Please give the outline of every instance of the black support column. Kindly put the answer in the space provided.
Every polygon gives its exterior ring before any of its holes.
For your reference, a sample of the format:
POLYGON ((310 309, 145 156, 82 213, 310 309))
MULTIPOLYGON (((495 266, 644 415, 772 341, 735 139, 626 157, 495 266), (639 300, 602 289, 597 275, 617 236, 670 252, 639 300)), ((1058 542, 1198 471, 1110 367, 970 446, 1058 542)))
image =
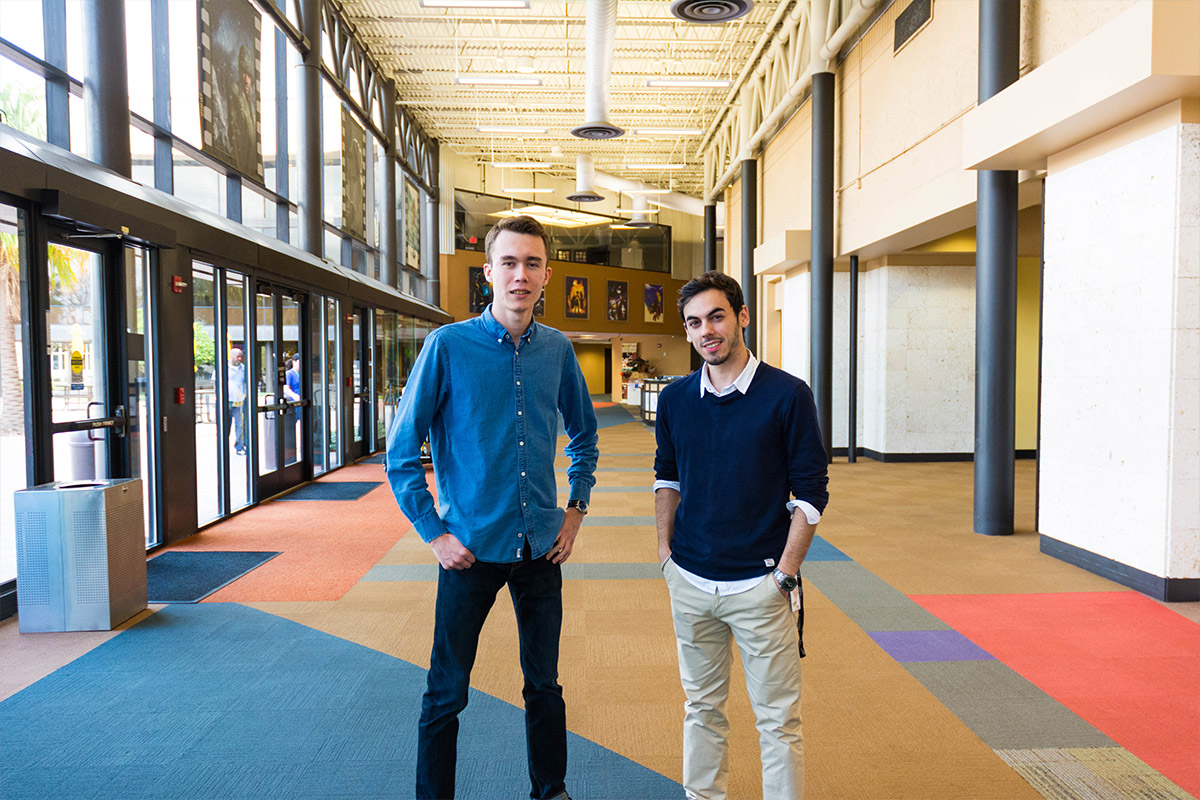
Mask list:
POLYGON ((83 27, 85 70, 83 97, 88 136, 88 153, 91 160, 127 178, 131 177, 130 127, 125 10, 125 3, 111 3, 104 0, 85 0, 83 7, 83 27))
POLYGON ((398 131, 396 121, 396 85, 394 80, 388 80, 384 85, 384 102, 383 106, 384 128, 389 137, 386 147, 385 167, 383 171, 382 189, 383 217, 381 221, 381 256, 380 281, 389 287, 397 287, 398 228, 396 178, 397 165, 396 160, 398 131))
POLYGON ((750 311, 750 322, 744 331, 746 346, 757 355, 761 355, 757 346, 757 326, 755 321, 759 312, 756 301, 756 280, 754 272, 754 250, 758 243, 757 203, 758 199, 757 176, 757 161, 752 158, 741 161, 741 285, 745 301, 750 311))
POLYGON ((858 303, 859 257, 853 254, 850 259, 848 368, 848 463, 856 463, 857 381, 857 370, 858 350, 857 345, 858 323, 858 303))
MULTIPOLYGON (((989 535, 1006 535, 1014 532, 1015 406, 1017 271, 1017 172, 980 170, 978 174, 977 231, 975 452, 974 457, 974 531, 989 535)), ((1019 69, 1020 4, 1014 0, 980 0, 979 37, 979 103, 984 102, 1017 80, 1019 69)))
MULTIPOLYGON (((321 50, 321 0, 301 0, 303 32, 307 40, 308 47, 298 68, 300 72, 298 104, 299 138, 300 152, 296 154, 298 169, 298 193, 300 241, 298 245, 307 252, 321 257, 323 250, 322 204, 322 155, 320 122, 321 90, 320 64, 321 50)), ((338 254, 330 254, 332 258, 338 258, 338 254)))
POLYGON ((715 271, 717 267, 717 246, 716 203, 706 203, 704 207, 703 229, 704 271, 715 271))
POLYGON ((828 459, 832 454, 832 340, 833 308, 833 200, 834 118, 834 75, 829 72, 819 72, 813 75, 811 105, 812 110, 811 253, 810 271, 811 283, 811 386, 814 396, 819 426, 828 459))

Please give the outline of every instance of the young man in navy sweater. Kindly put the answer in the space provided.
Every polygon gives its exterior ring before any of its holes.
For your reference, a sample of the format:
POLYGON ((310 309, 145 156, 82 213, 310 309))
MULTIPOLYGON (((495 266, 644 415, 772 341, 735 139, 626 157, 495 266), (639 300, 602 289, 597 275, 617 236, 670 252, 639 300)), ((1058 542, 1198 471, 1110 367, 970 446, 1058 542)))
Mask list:
POLYGON ((800 650, 796 622, 798 574, 827 501, 827 460, 809 387, 801 380, 757 360, 745 347, 742 332, 750 319, 739 284, 727 275, 708 271, 680 289, 678 305, 688 338, 705 362, 701 369, 663 389, 657 405, 655 488, 659 556, 670 593, 685 702, 683 783, 688 799, 724 800, 728 781, 726 700, 728 696, 732 641, 737 641, 760 736, 763 798, 802 798, 804 779, 800 708, 801 688, 800 650))

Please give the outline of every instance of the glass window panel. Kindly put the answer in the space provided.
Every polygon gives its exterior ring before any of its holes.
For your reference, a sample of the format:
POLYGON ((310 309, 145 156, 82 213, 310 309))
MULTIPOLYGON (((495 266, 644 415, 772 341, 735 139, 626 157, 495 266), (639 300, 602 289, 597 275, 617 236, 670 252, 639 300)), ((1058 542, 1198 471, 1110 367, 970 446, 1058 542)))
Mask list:
MULTIPOLYGON (((20 298, 8 295, 14 284, 0 280, 0 361, 0 583, 16 578, 15 522, 12 492, 28 487, 25 456, 25 415, 23 361, 24 348, 20 298)), ((10 206, 0 204, 0 270, 7 274, 20 274, 28 268, 27 241, 24 234, 23 214, 10 206)))
POLYGON ((229 409, 224 422, 224 442, 228 453, 229 475, 229 510, 234 511, 247 505, 250 498, 249 444, 251 440, 249 406, 247 351, 246 277, 236 272, 225 270, 225 343, 228 349, 226 395, 229 409))
MULTIPOLYGON (((301 65, 302 61, 299 52, 289 40, 286 44, 288 71, 288 153, 289 187, 288 198, 298 197, 299 181, 297 156, 301 151, 301 134, 303 122, 300 118, 300 104, 301 90, 300 77, 303 72, 301 65)), ((298 242, 298 237, 294 236, 291 241, 298 242)))
POLYGON ((197 0, 169 0, 168 12, 169 26, 169 62, 171 105, 171 130, 178 137, 195 146, 200 146, 199 79, 197 17, 197 0))
POLYGON ((241 189, 242 203, 242 223, 273 238, 276 236, 275 204, 249 186, 244 182, 241 189))
POLYGON ((218 469, 218 427, 217 398, 215 380, 217 334, 215 320, 214 267, 194 261, 192 278, 193 290, 193 326, 195 430, 196 440, 196 482, 198 521, 201 525, 220 517, 220 479, 218 469))
POLYGON ((226 177, 177 149, 173 149, 174 173, 174 192, 176 196, 192 204, 213 212, 221 216, 225 216, 227 182, 226 177))
POLYGON ((83 38, 83 9, 85 0, 65 0, 66 19, 67 73, 73 77, 82 80, 86 78, 84 61, 83 38))
POLYGON ((275 175, 276 141, 276 99, 275 40, 276 28, 271 22, 269 17, 263 16, 261 28, 260 89, 260 132, 262 147, 265 186, 274 190, 276 185, 275 175))
POLYGON ((44 79, 5 58, 0 57, 0 122, 24 133, 42 140, 46 140, 46 92, 44 79))
POLYGON ((24 50, 39 58, 45 59, 42 19, 42 0, 1 0, 4 14, 0 14, 0 37, 5 39, 24 50))
MULTIPOLYGON (((257 293, 255 303, 255 339, 256 343, 254 369, 258 406, 273 404, 283 399, 278 397, 277 361, 274 333, 274 295, 269 293, 257 293)), ((268 475, 278 469, 276 411, 258 411, 257 418, 258 475, 268 475)))
POLYGON ((343 264, 342 251, 342 237, 335 233, 326 229, 324 232, 324 257, 330 261, 339 264, 343 264))
POLYGON ((87 144, 86 123, 82 98, 74 94, 69 94, 68 99, 69 131, 71 152, 82 157, 87 158, 87 144))
MULTIPOLYGON (((322 119, 323 177, 323 218, 338 227, 342 225, 342 200, 341 123, 342 105, 328 81, 322 79, 321 85, 322 119)), ((326 257, 338 260, 336 254, 327 253, 326 257)))
POLYGON ((131 125, 130 127, 132 179, 146 186, 154 187, 154 137, 131 125))
POLYGON ((128 73, 128 85, 130 110, 148 119, 153 119, 153 73, 150 0, 125 0, 126 28, 126 42, 128 73))
POLYGON ((299 226, 299 216, 298 211, 293 208, 289 208, 289 242, 298 246, 300 245, 299 226))
POLYGON ((153 459, 157 426, 152 423, 156 417, 152 391, 153 337, 146 335, 150 313, 150 296, 146 290, 149 280, 150 253, 143 247, 131 246, 125 249, 126 287, 127 292, 125 329, 128 357, 128 388, 126 406, 129 424, 127 433, 131 460, 130 477, 142 479, 144 525, 147 547, 160 543, 156 521, 156 475, 153 459))

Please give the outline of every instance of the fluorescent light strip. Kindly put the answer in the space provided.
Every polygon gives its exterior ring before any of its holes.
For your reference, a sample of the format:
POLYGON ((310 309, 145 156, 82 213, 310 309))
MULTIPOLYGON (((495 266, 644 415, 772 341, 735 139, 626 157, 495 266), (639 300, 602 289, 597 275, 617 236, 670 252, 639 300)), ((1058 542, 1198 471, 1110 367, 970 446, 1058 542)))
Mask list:
POLYGON ((472 9, 528 9, 530 5, 529 0, 420 0, 420 6, 426 8, 449 8, 472 9))
POLYGON ((523 126, 483 125, 476 127, 477 132, 481 133, 520 134, 546 134, 549 129, 545 127, 523 126))
POLYGON ((622 167, 627 170, 644 170, 648 171, 655 170, 677 170, 684 169, 688 166, 684 164, 626 164, 622 167))
POLYGON ((647 78, 646 87, 659 88, 695 88, 699 89, 712 88, 728 88, 732 86, 732 80, 686 79, 647 78))
POLYGON ((702 134, 704 130, 696 128, 641 128, 633 130, 633 135, 641 135, 652 136, 656 135, 669 136, 693 136, 702 134))
POLYGON ((501 169, 541 169, 553 166, 551 162, 512 162, 497 161, 493 162, 488 162, 490 166, 501 169))
POLYGON ((542 78, 519 76, 477 76, 465 75, 455 77, 455 83, 462 85, 505 86, 542 86, 542 78))
POLYGON ((547 187, 531 188, 533 187, 502 187, 502 191, 514 193, 540 194, 545 193, 553 193, 557 190, 553 188, 547 187))
POLYGON ((672 190, 668 189, 652 188, 645 189, 635 189, 627 190, 623 193, 630 195, 661 195, 671 193, 672 190))

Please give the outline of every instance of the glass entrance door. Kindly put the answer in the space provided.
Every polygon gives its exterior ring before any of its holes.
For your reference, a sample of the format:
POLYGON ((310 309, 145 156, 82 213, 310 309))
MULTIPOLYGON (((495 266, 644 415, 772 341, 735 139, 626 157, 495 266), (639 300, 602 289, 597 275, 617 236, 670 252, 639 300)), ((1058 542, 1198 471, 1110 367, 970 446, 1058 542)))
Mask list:
POLYGON ((109 451, 115 439, 123 439, 128 433, 127 398, 115 390, 109 368, 109 345, 116 340, 109 336, 103 279, 105 266, 102 253, 60 243, 49 243, 46 263, 49 291, 47 318, 51 382, 51 421, 55 481, 88 481, 116 477, 109 451))
POLYGON ((310 370, 306 365, 305 343, 309 340, 307 299, 304 295, 269 286, 260 286, 256 292, 252 371, 255 377, 257 483, 256 494, 258 499, 265 499, 309 479, 311 475, 310 437, 307 433, 311 391, 310 370))
POLYGON ((368 455, 373 450, 374 436, 372 428, 372 413, 373 400, 371 388, 372 370, 372 329, 370 309, 355 306, 352 315, 352 374, 351 389, 353 396, 352 438, 347 456, 350 462, 368 455))

